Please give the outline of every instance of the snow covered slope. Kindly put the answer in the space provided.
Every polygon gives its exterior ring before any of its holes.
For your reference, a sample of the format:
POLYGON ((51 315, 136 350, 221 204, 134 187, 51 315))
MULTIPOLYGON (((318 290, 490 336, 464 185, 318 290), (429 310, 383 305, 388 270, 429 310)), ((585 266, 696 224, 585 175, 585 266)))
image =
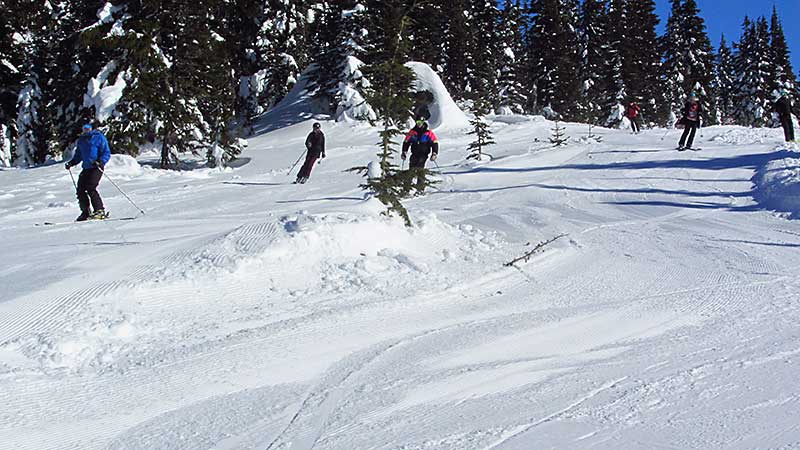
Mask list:
MULTIPOLYGON (((311 121, 299 121, 287 112, 249 144, 251 162, 237 169, 172 172, 152 168, 156 154, 135 160, 116 158, 107 171, 148 214, 135 220, 36 227, 35 223, 71 221, 78 213, 69 175, 61 165, 0 172, 0 226, 4 231, 0 280, 0 449, 564 449, 718 449, 797 448, 800 441, 800 370, 799 223, 761 209, 752 196, 755 172, 787 156, 776 149, 778 130, 749 139, 744 129, 704 128, 700 152, 672 151, 678 133, 653 130, 637 136, 614 130, 594 130, 604 141, 576 140, 558 150, 545 145, 552 123, 520 116, 493 123, 497 144, 492 163, 465 162, 468 137, 454 127, 440 131, 442 185, 426 196, 407 201, 415 229, 380 215, 382 208, 356 188, 361 179, 344 169, 370 161, 376 151, 377 132, 364 125, 322 123, 330 148, 306 185, 291 185, 287 171, 300 154, 311 121), (542 241, 565 234, 526 263, 504 267, 542 241)), ((135 216, 136 210, 105 180, 100 188, 114 217, 135 216)), ((579 139, 588 130, 584 125, 567 124, 567 134, 579 139)))

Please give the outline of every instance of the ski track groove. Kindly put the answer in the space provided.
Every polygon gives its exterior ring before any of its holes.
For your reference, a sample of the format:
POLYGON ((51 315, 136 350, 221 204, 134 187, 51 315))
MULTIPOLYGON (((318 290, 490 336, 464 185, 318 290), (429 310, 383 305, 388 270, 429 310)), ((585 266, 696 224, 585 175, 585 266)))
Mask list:
MULTIPOLYGON (((86 304, 93 300, 119 291, 130 290, 157 277, 164 269, 190 259, 196 260, 199 256, 210 254, 213 267, 220 267, 229 256, 225 252, 216 250, 224 244, 230 242, 243 253, 250 255, 267 247, 278 235, 279 227, 273 223, 261 223, 244 225, 210 239, 206 238, 199 248, 203 250, 191 249, 174 252, 163 258, 159 264, 134 267, 131 275, 106 283, 98 283, 86 289, 80 289, 50 300, 39 300, 39 306, 31 310, 21 310, 0 322, 0 345, 14 341, 27 334, 44 332, 61 328, 79 315, 86 304)), ((118 267, 114 267, 113 272, 117 273, 123 271, 118 267)))

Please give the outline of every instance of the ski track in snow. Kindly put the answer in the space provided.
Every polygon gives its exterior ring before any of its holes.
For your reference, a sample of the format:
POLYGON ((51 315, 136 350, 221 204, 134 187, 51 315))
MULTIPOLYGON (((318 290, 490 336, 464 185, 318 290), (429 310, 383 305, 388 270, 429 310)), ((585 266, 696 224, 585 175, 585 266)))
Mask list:
MULTIPOLYGON (((677 153, 656 129, 638 136, 602 129, 603 144, 572 143, 564 148, 531 150, 532 138, 547 139, 550 123, 524 120, 495 123, 494 161, 464 163, 467 139, 458 129, 441 132, 443 184, 437 190, 406 202, 419 227, 411 231, 379 215, 380 208, 355 187, 361 179, 342 171, 374 155, 375 132, 367 127, 324 123, 331 149, 305 186, 289 185, 286 174, 311 123, 302 122, 252 138, 247 166, 227 171, 164 172, 123 161, 108 170, 148 213, 135 221, 34 228, 36 222, 69 220, 75 214, 69 180, 58 165, 0 174, 0 226, 9 231, 0 302, 0 449, 404 449, 661 448, 702 449, 800 448, 800 407, 797 272, 800 267, 800 224, 759 208, 753 199, 751 177, 778 154, 759 131, 717 126, 704 130, 703 151, 677 153), (514 269, 502 266, 537 244, 562 233, 568 234, 514 269)), ((111 211, 120 215, 132 208, 108 185, 100 185, 111 211)), ((584 125, 567 124, 572 136, 585 132, 584 125)))

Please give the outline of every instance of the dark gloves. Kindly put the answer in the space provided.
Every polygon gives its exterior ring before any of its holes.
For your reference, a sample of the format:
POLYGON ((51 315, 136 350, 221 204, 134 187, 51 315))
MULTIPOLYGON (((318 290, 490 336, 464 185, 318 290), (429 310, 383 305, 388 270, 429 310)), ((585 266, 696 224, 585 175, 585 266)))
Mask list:
POLYGON ((327 156, 326 155, 324 152, 321 154, 321 158, 323 159, 327 156))
POLYGON ((400 156, 402 160, 405 160, 406 158, 406 152, 402 152, 400 156))
POLYGON ((65 163, 65 168, 68 170, 70 170, 72 165, 71 166, 70 162, 66 162, 68 163, 65 163))

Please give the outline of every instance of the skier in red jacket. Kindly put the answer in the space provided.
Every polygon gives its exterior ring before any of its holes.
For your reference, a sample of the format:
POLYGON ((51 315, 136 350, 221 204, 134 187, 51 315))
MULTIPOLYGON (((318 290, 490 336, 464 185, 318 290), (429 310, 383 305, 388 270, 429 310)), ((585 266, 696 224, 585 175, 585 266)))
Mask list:
POLYGON ((631 101, 626 110, 626 117, 630 120, 632 130, 634 134, 638 134, 641 130, 640 119, 641 108, 635 101, 631 101))

